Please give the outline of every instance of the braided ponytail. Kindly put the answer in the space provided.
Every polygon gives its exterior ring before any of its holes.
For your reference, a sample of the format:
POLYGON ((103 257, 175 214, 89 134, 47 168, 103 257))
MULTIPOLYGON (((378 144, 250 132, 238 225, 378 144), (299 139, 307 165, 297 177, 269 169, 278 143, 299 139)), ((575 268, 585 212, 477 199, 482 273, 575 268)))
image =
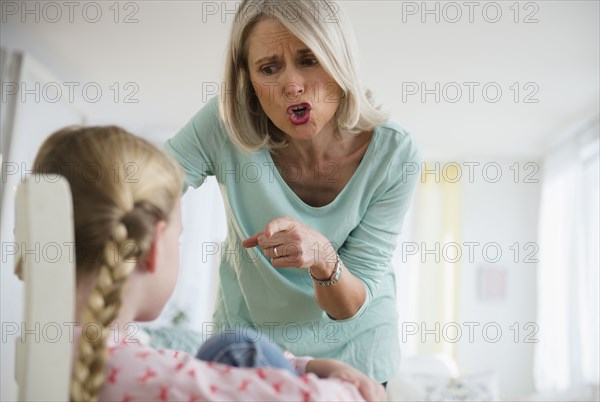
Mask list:
POLYGON ((39 173, 55 173, 64 175, 69 182, 73 196, 77 269, 77 281, 91 277, 95 283, 87 299, 87 306, 79 318, 84 329, 79 340, 77 358, 74 364, 71 388, 71 401, 97 401, 100 389, 105 379, 104 366, 108 355, 107 342, 109 328, 119 313, 124 287, 130 274, 134 271, 139 260, 143 258, 150 249, 155 235, 154 231, 155 223, 160 220, 167 220, 182 187, 182 175, 177 164, 168 156, 143 139, 134 136, 117 127, 90 127, 86 128, 67 128, 51 135, 42 146, 34 163, 34 170, 39 173), (101 173, 96 180, 90 180, 85 171, 90 164, 95 164, 101 173), (128 171, 132 165, 137 171, 137 176, 132 180, 128 171), (97 334, 88 335, 88 329, 97 328, 97 334))
POLYGON ((119 223, 113 232, 113 239, 106 242, 103 252, 103 261, 99 269, 95 287, 89 295, 88 308, 84 312, 82 319, 84 328, 89 328, 90 324, 94 324, 100 328, 99 335, 92 339, 84 330, 80 339, 78 357, 75 363, 72 385, 72 399, 76 401, 89 401, 96 400, 100 388, 104 381, 104 373, 103 369, 107 354, 106 339, 108 335, 108 328, 116 317, 120 308, 123 285, 128 276, 135 268, 135 261, 124 258, 125 242, 127 238, 127 229, 123 223, 119 223))

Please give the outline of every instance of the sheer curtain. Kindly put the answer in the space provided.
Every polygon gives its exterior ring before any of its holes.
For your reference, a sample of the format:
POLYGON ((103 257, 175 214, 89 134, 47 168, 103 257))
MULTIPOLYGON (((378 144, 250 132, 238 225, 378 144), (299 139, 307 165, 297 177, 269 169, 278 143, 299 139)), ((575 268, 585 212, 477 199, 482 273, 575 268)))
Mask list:
POLYGON ((461 243, 461 184, 447 181, 445 176, 431 173, 440 171, 439 166, 427 163, 422 170, 430 173, 421 175, 411 207, 407 214, 402 234, 393 258, 393 263, 398 272, 397 287, 397 302, 400 319, 401 348, 403 356, 411 356, 421 354, 446 354, 454 357, 456 345, 443 339, 436 340, 434 336, 426 336, 424 342, 422 336, 427 330, 441 332, 438 328, 448 323, 456 322, 457 314, 457 297, 459 293, 460 260, 449 250, 447 258, 441 258, 440 250, 447 244, 461 243))
POLYGON ((557 392, 582 388, 599 383, 599 262, 598 258, 599 206, 599 126, 597 116, 593 121, 567 140, 560 143, 545 158, 539 225, 538 307, 539 341, 536 349, 534 372, 536 386, 540 392, 557 392))

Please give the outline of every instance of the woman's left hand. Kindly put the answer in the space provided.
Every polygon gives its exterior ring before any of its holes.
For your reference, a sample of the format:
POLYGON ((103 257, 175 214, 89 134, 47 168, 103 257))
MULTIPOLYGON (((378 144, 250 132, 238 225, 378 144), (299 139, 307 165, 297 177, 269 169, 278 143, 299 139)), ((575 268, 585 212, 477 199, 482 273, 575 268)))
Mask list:
POLYGON ((272 259, 272 266, 277 267, 288 267, 311 268, 314 275, 322 274, 326 277, 332 273, 335 268, 336 260, 336 252, 329 240, 314 229, 290 217, 280 217, 269 222, 263 231, 256 233, 242 242, 243 246, 247 248, 259 246, 264 250, 265 256, 272 259))

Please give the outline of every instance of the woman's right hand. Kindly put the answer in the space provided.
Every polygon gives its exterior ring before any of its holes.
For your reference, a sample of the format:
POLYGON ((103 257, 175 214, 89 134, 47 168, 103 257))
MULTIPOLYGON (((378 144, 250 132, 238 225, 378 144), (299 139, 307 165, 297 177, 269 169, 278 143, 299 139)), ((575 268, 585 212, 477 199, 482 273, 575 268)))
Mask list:
POLYGON ((309 361, 306 367, 306 372, 311 372, 322 378, 336 378, 353 383, 358 389, 364 399, 369 402, 380 401, 387 401, 387 395, 384 387, 379 383, 373 380, 360 371, 348 365, 336 360, 330 359, 314 359, 309 361))

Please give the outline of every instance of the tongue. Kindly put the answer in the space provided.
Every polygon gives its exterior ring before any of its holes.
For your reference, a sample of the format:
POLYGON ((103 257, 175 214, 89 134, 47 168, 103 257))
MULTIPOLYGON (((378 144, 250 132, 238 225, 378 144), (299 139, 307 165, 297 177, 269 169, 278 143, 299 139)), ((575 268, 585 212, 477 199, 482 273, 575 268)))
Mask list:
POLYGON ((305 108, 300 110, 294 111, 293 112, 289 114, 290 121, 295 125, 299 125, 306 124, 310 119, 310 111, 309 111, 305 108))

